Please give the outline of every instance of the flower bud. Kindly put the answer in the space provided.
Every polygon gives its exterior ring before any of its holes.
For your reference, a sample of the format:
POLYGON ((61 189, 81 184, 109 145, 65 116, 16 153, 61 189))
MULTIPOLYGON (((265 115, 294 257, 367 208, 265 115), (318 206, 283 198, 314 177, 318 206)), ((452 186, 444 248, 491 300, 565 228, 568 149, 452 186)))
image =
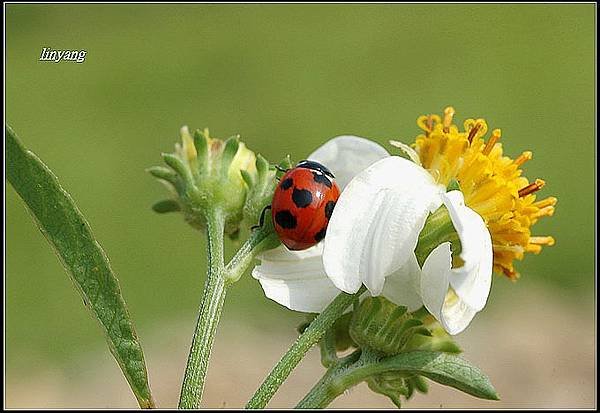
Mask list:
POLYGON ((416 375, 408 375, 393 371, 377 374, 370 377, 366 380, 369 388, 374 392, 386 396, 399 408, 401 408, 401 395, 407 400, 411 398, 415 389, 422 393, 427 393, 428 387, 423 377, 416 375))
MULTIPOLYGON (((429 313, 423 307, 412 314, 404 307, 396 305, 381 296, 365 298, 354 312, 349 331, 352 338, 361 348, 377 352, 385 357, 395 355, 399 353, 424 350, 454 353, 461 351, 445 331, 429 313)), ((429 389, 423 377, 410 372, 393 370, 369 376, 366 381, 370 389, 389 398, 397 407, 401 407, 401 397, 407 400, 411 398, 415 390, 425 394, 429 389)))
POLYGON ((186 221, 195 228, 202 229, 206 227, 206 215, 211 211, 221 214, 225 223, 225 233, 232 235, 236 234, 243 216, 243 210, 249 188, 246 177, 251 180, 257 176, 255 156, 236 135, 224 141, 210 137, 207 128, 203 131, 197 130, 192 138, 187 125, 180 129, 181 143, 175 144, 175 152, 162 154, 164 161, 171 168, 153 167, 147 170, 166 185, 175 198, 156 203, 152 208, 159 213, 178 211, 182 212, 186 221))
POLYGON ((413 317, 404 306, 398 306, 383 297, 366 297, 354 312, 349 331, 352 338, 360 348, 367 348, 386 355, 392 355, 400 353, 414 334, 427 335, 431 334, 419 319, 413 317))
POLYGON ((404 396, 407 400, 410 397, 409 392, 409 388, 405 378, 395 372, 391 372, 387 373, 384 373, 371 376, 366 381, 369 388, 374 392, 386 396, 399 408, 401 408, 401 401, 400 396, 404 396))

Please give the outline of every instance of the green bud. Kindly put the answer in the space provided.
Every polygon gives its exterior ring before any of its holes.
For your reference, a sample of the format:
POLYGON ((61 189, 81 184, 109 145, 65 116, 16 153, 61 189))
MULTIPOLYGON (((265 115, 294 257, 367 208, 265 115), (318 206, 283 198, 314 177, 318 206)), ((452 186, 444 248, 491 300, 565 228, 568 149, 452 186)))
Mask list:
POLYGON ((385 355, 392 355, 400 353, 408 342, 415 334, 430 335, 429 331, 419 319, 415 318, 408 312, 406 307, 396 305, 383 297, 366 297, 354 312, 349 330, 350 335, 359 347, 370 349, 385 355))
MULTIPOLYGON (((409 313, 406 307, 396 305, 382 297, 367 297, 355 311, 350 327, 350 334, 361 348, 380 353, 385 357, 394 355, 403 352, 425 349, 425 344, 431 337, 429 319, 425 324, 424 319, 429 316, 426 310, 409 313)), ((369 376, 366 381, 371 390, 387 397, 399 408, 401 407, 401 398, 410 399, 416 390, 423 393, 427 392, 427 384, 423 378, 415 374, 403 371, 388 371, 369 376)))
POLYGON ((399 408, 401 408, 401 395, 407 400, 413 396, 415 390, 422 393, 427 393, 428 386, 424 378, 420 376, 394 371, 390 371, 384 373, 376 374, 366 379, 369 388, 376 393, 386 396, 399 408))
POLYGON ((386 396, 399 408, 401 408, 401 396, 404 396, 407 400, 412 394, 412 393, 408 386, 406 378, 401 376, 395 372, 391 372, 387 373, 384 373, 371 376, 366 380, 368 387, 374 392, 386 396))
POLYGON ((206 225, 206 215, 209 210, 216 211, 223 216, 225 223, 225 233, 233 237, 238 233, 243 216, 243 210, 250 187, 246 180, 252 180, 257 174, 254 155, 237 136, 229 138, 225 142, 210 137, 207 128, 203 131, 197 130, 192 137, 186 125, 180 129, 181 143, 176 143, 174 153, 166 153, 162 155, 164 161, 170 168, 156 166, 148 169, 150 173, 164 183, 174 196, 174 199, 161 201, 152 206, 155 211, 161 213, 178 211, 182 212, 186 221, 196 229, 204 229, 206 225))

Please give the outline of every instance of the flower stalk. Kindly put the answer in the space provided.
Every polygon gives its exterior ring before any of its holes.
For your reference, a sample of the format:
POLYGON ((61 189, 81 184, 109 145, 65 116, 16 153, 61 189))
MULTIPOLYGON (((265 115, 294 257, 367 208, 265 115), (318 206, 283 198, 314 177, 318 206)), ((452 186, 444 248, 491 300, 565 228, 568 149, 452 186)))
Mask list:
POLYGON ((224 265, 223 252, 224 222, 221 214, 217 211, 212 214, 207 214, 207 250, 209 266, 197 323, 191 345, 180 395, 179 409, 196 409, 200 407, 207 369, 216 331, 219 321, 228 287, 235 283, 248 268, 258 254, 279 244, 279 240, 271 225, 265 223, 263 227, 256 229, 227 265, 224 265))
POLYGON ((223 252, 224 219, 221 213, 216 211, 206 217, 208 254, 209 267, 198 318, 187 363, 181 391, 179 405, 179 409, 193 409, 199 407, 202 396, 208 364, 216 331, 222 310, 228 284, 225 275, 223 252))
POLYGON ((357 293, 353 294, 340 293, 311 323, 272 370, 256 392, 246 406, 247 409, 260 409, 265 408, 267 404, 292 371, 303 358, 310 348, 321 340, 327 331, 352 303, 356 299, 366 290, 363 286, 357 293))
POLYGON ((223 141, 210 137, 207 128, 203 131, 198 130, 192 135, 185 125, 180 131, 181 143, 175 144, 175 153, 163 153, 163 159, 170 168, 152 167, 147 170, 166 185, 173 197, 156 203, 153 208, 157 213, 181 212, 188 225, 207 232, 207 244, 208 270, 193 338, 180 394, 179 409, 195 409, 200 407, 204 384, 215 335, 228 287, 239 279, 260 252, 276 247, 280 243, 269 219, 262 227, 255 230, 229 263, 225 266, 223 241, 225 234, 232 238, 238 237, 242 226, 256 224, 256 215, 270 200, 275 183, 275 174, 267 160, 251 151, 235 136, 223 141))
POLYGON ((325 408, 346 390, 363 381, 365 377, 365 371, 364 367, 377 361, 379 357, 377 354, 368 350, 356 350, 355 352, 340 360, 338 364, 329 369, 302 400, 297 404, 296 408, 301 409, 310 409, 325 408))

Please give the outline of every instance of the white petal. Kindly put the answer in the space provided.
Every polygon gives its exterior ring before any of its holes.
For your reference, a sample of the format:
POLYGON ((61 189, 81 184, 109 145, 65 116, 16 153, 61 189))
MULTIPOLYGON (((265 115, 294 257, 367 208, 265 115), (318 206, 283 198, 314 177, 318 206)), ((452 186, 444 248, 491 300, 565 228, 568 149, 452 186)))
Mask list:
POLYGON ((389 155, 388 151, 380 145, 370 140, 355 136, 345 135, 333 138, 310 154, 307 159, 316 161, 322 164, 332 171, 336 178, 336 182, 341 189, 344 189, 354 176, 377 161, 389 155))
POLYGON ((462 301, 475 311, 479 311, 485 306, 491 287, 493 263, 493 253, 490 233, 480 215, 465 205, 461 191, 451 191, 443 196, 444 203, 448 209, 455 228, 460 238, 462 250, 460 256, 464 263, 462 267, 453 269, 450 279, 450 284, 462 301))
POLYGON ((465 302, 461 300, 450 292, 447 296, 442 311, 441 324, 449 334, 454 335, 463 331, 470 323, 476 314, 477 311, 468 306, 465 302))
POLYGON ((382 295, 397 305, 408 307, 408 311, 414 311, 422 306, 422 301, 420 295, 420 283, 421 270, 414 255, 400 268, 385 278, 385 283, 383 288, 382 295))
POLYGON ((432 251, 426 259, 423 265, 421 277, 421 295, 424 305, 431 314, 446 328, 442 311, 449 286, 449 279, 452 261, 451 256, 450 243, 446 242, 441 244, 432 251))
POLYGON ((321 257, 323 246, 321 242, 314 247, 301 251, 290 251, 283 245, 260 255, 261 264, 255 267, 252 273, 253 277, 258 279, 267 297, 295 311, 310 312, 321 312, 340 292, 327 277, 324 270, 321 257))
POLYGON ((421 278, 421 295, 425 306, 428 310, 440 323, 449 334, 454 335, 463 331, 471 322, 477 312, 458 296, 450 286, 450 280, 454 275, 451 266, 452 261, 450 248, 450 244, 446 242, 435 248, 427 258, 423 266, 421 278))
POLYGON ((440 195, 442 187, 435 184, 429 173, 421 167, 403 158, 392 156, 378 161, 355 177, 341 194, 329 223, 325 240, 323 260, 327 274, 338 288, 348 293, 355 293, 363 282, 373 295, 379 295, 383 288, 385 277, 401 267, 413 255, 414 249, 428 213, 436 209, 441 203, 440 195))

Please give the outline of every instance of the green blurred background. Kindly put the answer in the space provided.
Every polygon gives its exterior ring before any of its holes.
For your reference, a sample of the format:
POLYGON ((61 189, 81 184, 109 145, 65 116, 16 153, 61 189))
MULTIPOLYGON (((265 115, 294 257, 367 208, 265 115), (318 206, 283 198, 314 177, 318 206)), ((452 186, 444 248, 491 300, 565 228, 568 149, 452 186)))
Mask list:
MULTIPOLYGON (((527 400, 528 382, 514 385, 509 376, 522 374, 521 367, 496 371, 485 363, 492 358, 501 367, 520 354, 512 336, 527 343, 533 333, 541 344, 563 340, 573 357, 564 363, 586 395, 564 403, 596 404, 589 368, 595 367, 594 281, 595 175, 595 4, 564 5, 443 5, 439 4, 367 5, 157 5, 11 5, 6 5, 6 118, 25 144, 49 165, 83 211, 113 264, 145 349, 153 386, 162 389, 162 406, 174 405, 204 281, 205 257, 203 236, 185 225, 180 215, 158 216, 149 207, 167 194, 143 169, 161 163, 160 152, 171 150, 182 124, 195 128, 210 127, 212 135, 224 138, 239 132, 249 147, 274 162, 288 153, 299 160, 329 138, 343 133, 365 136, 386 144, 390 138, 411 142, 418 132, 415 121, 419 114, 438 113, 447 105, 455 106, 459 125, 467 117, 485 117, 491 128, 502 127, 505 152, 514 157, 524 150, 534 150, 534 159, 526 165, 526 175, 548 181, 541 194, 559 197, 556 214, 533 227, 536 234, 552 234, 558 243, 517 265, 523 277, 516 284, 496 276, 489 305, 461 341, 469 359, 477 358, 482 369, 507 386, 497 386, 505 403, 527 400), (88 50, 84 64, 38 62, 42 47, 88 50), (510 337, 507 353, 497 350, 497 336, 510 337), (499 331, 499 324, 513 330, 499 331)), ((104 346, 98 326, 86 312, 59 263, 11 186, 6 189, 6 394, 8 406, 135 406, 104 346), (100 380, 93 390, 80 384, 100 380)), ((237 399, 219 393, 218 383, 238 379, 249 388, 238 397, 245 400, 291 341, 300 316, 265 299, 258 283, 247 275, 229 291, 212 372, 216 384, 207 386, 208 403, 236 408, 237 399), (269 359, 235 373, 219 365, 256 344, 247 359, 260 360, 269 341, 269 359)), ((277 402, 290 407, 322 373, 315 358, 308 361, 304 387, 277 402)), ((563 354, 531 350, 540 363, 551 363, 563 354)), ((539 387, 552 392, 568 392, 560 380, 561 371, 554 382, 539 387)), ((457 395, 456 407, 478 402, 467 396, 457 395)), ((390 407, 386 399, 373 396, 372 407, 390 407)), ((455 397, 456 392, 438 393, 442 401, 455 397)), ((356 408, 372 399, 355 398, 356 408)), ((421 396, 424 407, 434 403, 421 396)))

